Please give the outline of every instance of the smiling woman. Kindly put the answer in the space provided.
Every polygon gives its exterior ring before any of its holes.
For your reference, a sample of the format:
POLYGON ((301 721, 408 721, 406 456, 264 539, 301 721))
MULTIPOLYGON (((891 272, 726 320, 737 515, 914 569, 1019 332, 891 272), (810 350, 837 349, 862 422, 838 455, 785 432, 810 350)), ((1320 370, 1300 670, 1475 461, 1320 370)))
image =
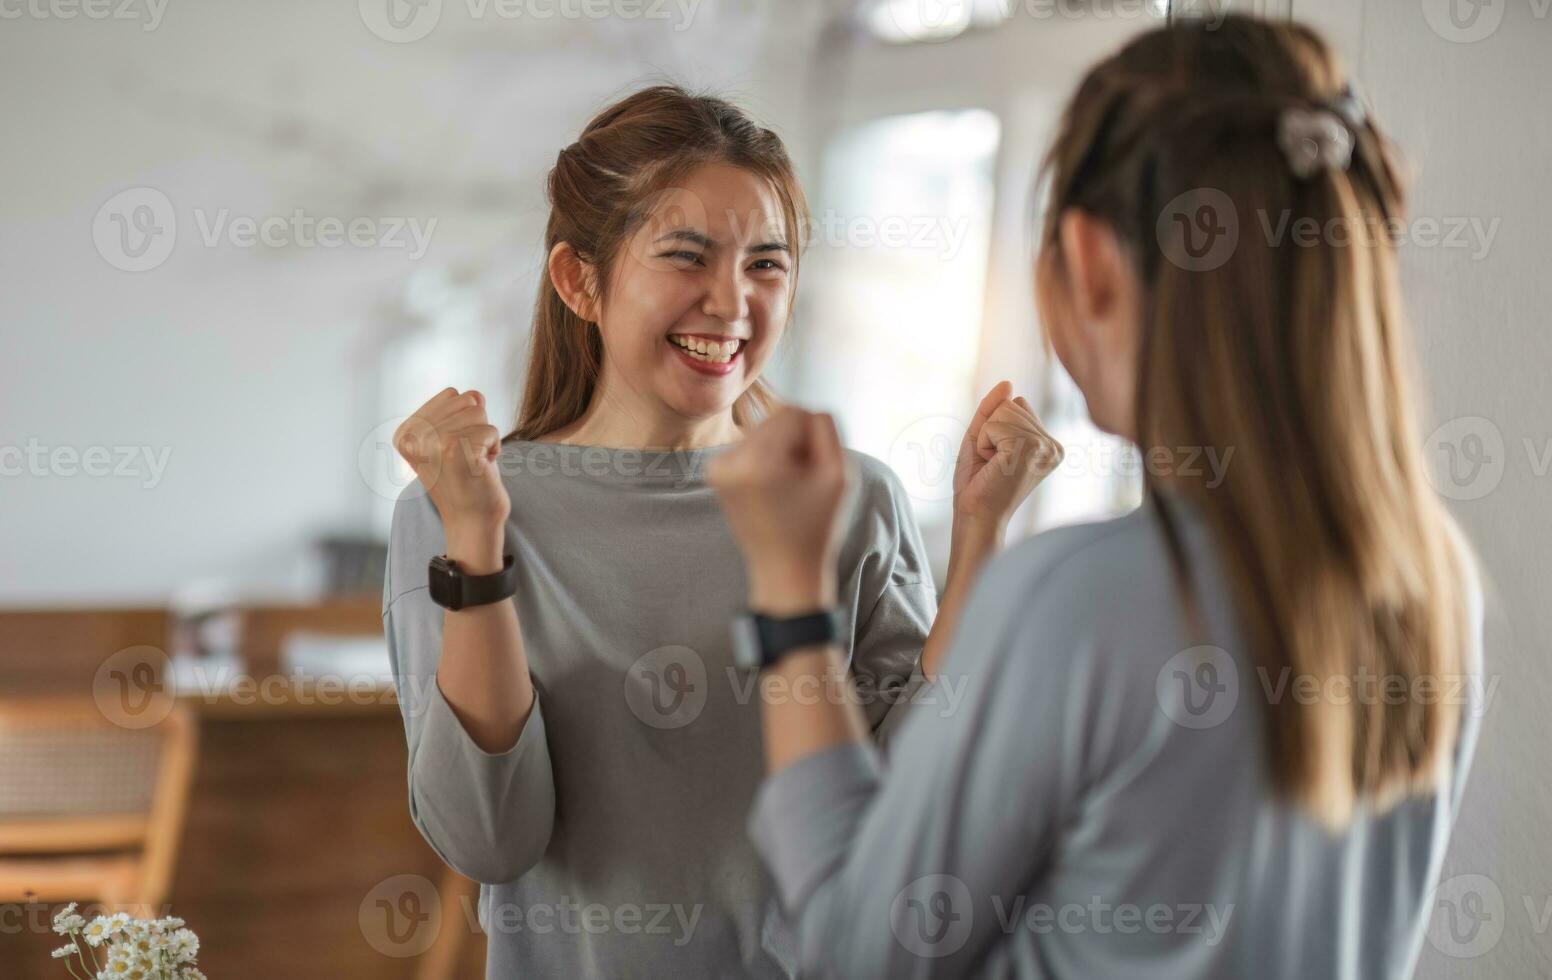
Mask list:
MULTIPOLYGON (((596 383, 600 397, 630 414, 632 428, 660 406, 681 417, 704 417, 732 402, 737 410, 743 388, 752 381, 756 387, 744 410, 769 398, 758 376, 785 329, 795 283, 793 241, 801 215, 801 191, 790 176, 767 178, 738 165, 721 161, 707 163, 678 178, 674 185, 647 193, 647 213, 637 211, 618 249, 622 260, 601 266, 582 259, 582 249, 563 239, 551 245, 548 269, 550 281, 571 315, 596 325, 606 356, 596 383)), ((589 430, 611 446, 625 434, 600 431, 596 416, 587 430, 574 422, 549 436, 563 442, 589 430)), ((555 381, 535 373, 529 378, 528 399, 540 394, 555 381)), ((736 433, 704 427, 700 430, 713 442, 728 442, 736 433)), ((535 348, 546 340, 536 329, 535 348)))
MULTIPOLYGON (((672 86, 657 86, 637 93, 597 115, 575 142, 560 152, 546 188, 552 208, 544 239, 549 256, 536 307, 528 377, 516 430, 506 438, 608 438, 609 434, 576 426, 596 393, 635 414, 648 409, 649 391, 680 416, 694 416, 728 390, 736 393, 732 422, 745 425, 770 409, 771 393, 758 376, 787 322, 808 215, 807 203, 780 139, 720 99, 696 98, 672 86), (727 371, 684 371, 712 363, 679 354, 674 334, 711 342, 741 341, 727 371), (725 378, 725 389, 706 383, 707 378, 725 378)), ((725 442, 736 433, 701 425, 693 435, 703 444, 725 442)))
POLYGON ((839 644, 862 707, 860 736, 885 747, 934 669, 971 581, 998 547, 1009 516, 1044 472, 998 461, 1001 444, 1051 448, 1026 404, 1002 382, 986 397, 960 448, 954 550, 941 609, 908 498, 891 469, 853 450, 844 455, 860 486, 829 572, 834 590, 821 610, 770 602, 777 580, 746 581, 735 542, 706 472, 775 402, 760 376, 789 321, 807 209, 781 142, 724 101, 657 86, 605 109, 558 158, 548 184, 552 205, 527 383, 516 431, 499 439, 480 393, 444 389, 405 422, 394 443, 417 473, 394 512, 382 611, 409 742, 410 813, 426 839, 452 867, 481 882, 481 922, 489 935, 488 976, 797 976, 796 949, 745 828, 761 760, 760 705, 727 623, 750 611, 776 624, 823 620, 839 644), (643 925, 648 908, 673 909, 685 932, 643 925), (580 904, 599 928, 552 928, 580 904))

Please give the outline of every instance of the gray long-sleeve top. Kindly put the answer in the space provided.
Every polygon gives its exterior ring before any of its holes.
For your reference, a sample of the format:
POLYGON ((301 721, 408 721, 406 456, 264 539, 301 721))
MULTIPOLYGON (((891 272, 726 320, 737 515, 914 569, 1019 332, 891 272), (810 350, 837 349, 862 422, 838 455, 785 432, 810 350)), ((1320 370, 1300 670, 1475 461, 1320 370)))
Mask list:
POLYGON ((983 569, 933 684, 964 683, 955 711, 912 711, 886 762, 866 743, 838 746, 801 759, 761 784, 749 832, 772 870, 798 939, 803 975, 856 980, 935 977, 1358 980, 1411 976, 1486 699, 1480 666, 1481 595, 1473 571, 1466 601, 1471 621, 1466 675, 1447 679, 1435 694, 1464 715, 1451 778, 1437 794, 1410 798, 1386 813, 1361 812, 1348 831, 1332 835, 1272 797, 1263 723, 1268 698, 1296 696, 1291 679, 1258 672, 1239 637, 1230 594, 1201 513, 1180 501, 1184 542, 1207 632, 1187 634, 1152 505, 1113 521, 1056 530, 1010 548, 983 569))
MULTIPOLYGON (((732 667, 728 626, 748 598, 743 563, 703 470, 724 447, 669 453, 511 441, 498 459, 513 506, 506 531, 520 573, 515 603, 537 701, 515 746, 488 754, 471 741, 435 684, 445 612, 427 594, 427 562, 446 548, 441 519, 417 480, 400 495, 393 519, 382 614, 408 741, 409 811, 426 840, 450 866, 481 882, 479 920, 489 936, 488 977, 794 977, 796 952, 771 881, 744 829, 763 766, 760 707, 755 680, 732 667)), ((884 746, 924 687, 918 658, 936 613, 935 592, 919 532, 899 481, 880 461, 853 452, 861 475, 858 500, 841 549, 839 582, 852 672, 868 695, 866 710, 878 743, 884 746)), ((445 923, 462 922, 457 910, 444 910, 445 923)))

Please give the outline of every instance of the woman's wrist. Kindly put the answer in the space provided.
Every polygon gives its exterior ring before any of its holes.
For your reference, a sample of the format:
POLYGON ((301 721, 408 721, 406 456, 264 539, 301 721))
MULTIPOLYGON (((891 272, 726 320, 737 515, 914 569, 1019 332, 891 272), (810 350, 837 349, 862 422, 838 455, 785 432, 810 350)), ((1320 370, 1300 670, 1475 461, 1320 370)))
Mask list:
POLYGON ((984 561, 1001 549, 1006 533, 1007 519, 989 519, 956 513, 952 527, 948 576, 951 581, 960 572, 973 574, 984 561))
POLYGON ((798 567, 771 564, 749 566, 749 606, 754 611, 773 616, 788 616, 797 615, 833 606, 837 599, 837 586, 834 571, 827 571, 823 565, 798 567))
POLYGON ((447 528, 446 538, 448 559, 456 563, 459 569, 469 575, 491 574, 500 571, 504 564, 504 523, 493 527, 474 525, 458 525, 447 528))

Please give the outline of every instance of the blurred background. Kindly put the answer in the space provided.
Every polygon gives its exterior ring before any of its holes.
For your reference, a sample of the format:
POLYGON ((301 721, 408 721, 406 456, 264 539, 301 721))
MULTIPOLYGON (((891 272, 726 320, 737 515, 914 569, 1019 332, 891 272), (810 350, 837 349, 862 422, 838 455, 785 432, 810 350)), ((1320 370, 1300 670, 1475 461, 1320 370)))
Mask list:
POLYGON ((837 414, 849 444, 887 461, 905 481, 943 583, 954 449, 980 393, 1004 377, 1032 400, 1069 455, 1019 514, 1013 535, 1124 511, 1140 500, 1140 460, 1087 423, 1081 397, 1044 349, 1030 291, 1035 168, 1061 105, 1089 63, 1164 19, 1235 11, 1307 20, 1326 31, 1417 172, 1403 266, 1425 371, 1436 482, 1481 550, 1493 590, 1488 671, 1499 678, 1420 976, 1552 976, 1552 846, 1539 815, 1552 811, 1547 712, 1552 467, 1546 161, 1552 158, 1552 23, 1545 0, 1222 0, 890 0, 376 0, 247 4, 223 0, 0 0, 0 187, 0 821, 0 976, 56 976, 47 919, 68 899, 171 908, 204 938, 200 961, 211 976, 483 976, 471 884, 445 872, 407 818, 403 737, 379 625, 384 549, 393 502, 409 479, 388 441, 402 417, 444 385, 481 388, 502 431, 512 424, 542 252, 544 174, 594 111, 641 85, 666 79, 731 97, 785 138, 816 215, 793 324, 770 374, 783 396, 837 414), (1471 909, 1482 914, 1468 940, 1457 926, 1471 909))

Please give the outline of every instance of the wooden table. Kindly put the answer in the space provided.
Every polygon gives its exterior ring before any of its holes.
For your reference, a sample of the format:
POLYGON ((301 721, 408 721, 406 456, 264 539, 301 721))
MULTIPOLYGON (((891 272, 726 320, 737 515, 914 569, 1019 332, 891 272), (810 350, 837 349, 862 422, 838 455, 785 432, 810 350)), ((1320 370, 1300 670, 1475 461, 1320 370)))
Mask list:
MULTIPOLYGON (((357 977, 412 980, 428 955, 404 956, 418 944, 388 940, 380 902, 423 880, 423 889, 443 886, 444 866, 413 826, 408 813, 404 730, 391 687, 345 698, 267 675, 262 698, 235 694, 185 699, 200 715, 199 759, 172 892, 172 908, 202 939, 200 966, 212 978, 278 977, 325 980, 357 977)), ((163 643, 155 610, 115 610, 70 613, 0 613, 0 687, 78 690, 104 658, 127 645, 163 643)), ((272 648, 248 651, 248 663, 269 663, 288 622, 300 628, 359 632, 380 627, 375 597, 341 607, 266 607, 250 617, 252 642, 272 648)), ((68 978, 68 972, 48 955, 59 939, 47 931, 48 911, 37 907, 6 910, 0 922, 0 974, 11 980, 68 978)), ((442 929, 466 930, 454 976, 482 978, 485 942, 466 898, 442 910, 442 929)))

